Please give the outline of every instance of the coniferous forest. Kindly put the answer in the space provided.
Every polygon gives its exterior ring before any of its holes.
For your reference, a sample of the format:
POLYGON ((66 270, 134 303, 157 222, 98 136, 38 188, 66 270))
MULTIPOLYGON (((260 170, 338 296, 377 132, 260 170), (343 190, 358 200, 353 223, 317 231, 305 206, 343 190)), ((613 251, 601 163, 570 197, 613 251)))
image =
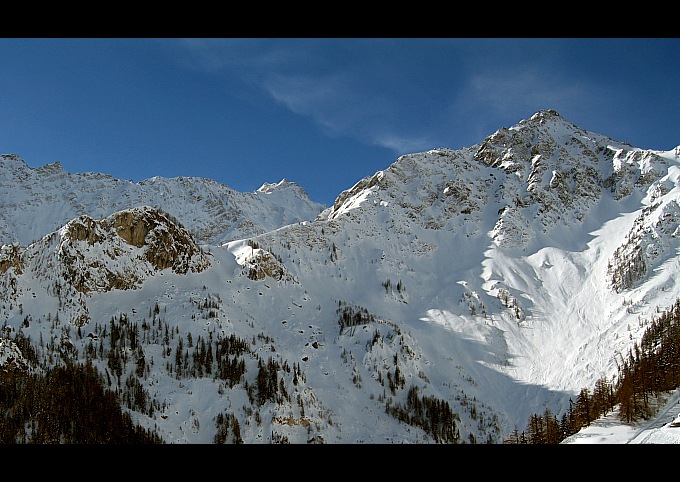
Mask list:
POLYGON ((129 414, 121 410, 117 395, 104 387, 103 380, 96 368, 89 363, 58 366, 43 375, 26 374, 19 376, 0 376, 0 411, 3 415, 3 421, 0 425, 0 442, 4 444, 24 443, 47 444, 153 444, 164 442, 156 433, 134 425, 129 414))

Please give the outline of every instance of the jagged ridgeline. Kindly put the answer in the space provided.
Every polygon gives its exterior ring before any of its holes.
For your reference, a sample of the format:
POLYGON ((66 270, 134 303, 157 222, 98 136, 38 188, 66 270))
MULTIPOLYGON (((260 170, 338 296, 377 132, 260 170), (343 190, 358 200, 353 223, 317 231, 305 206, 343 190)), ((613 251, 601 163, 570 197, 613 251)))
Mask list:
POLYGON ((60 163, 56 162, 36 168, 29 167, 17 154, 0 155, 0 205, 3 209, 0 219, 0 243, 28 245, 84 214, 99 221, 115 213, 143 206, 149 206, 169 213, 188 229, 197 243, 215 245, 228 240, 244 238, 276 229, 284 225, 312 219, 325 207, 310 200, 300 186, 285 179, 277 183, 265 183, 255 192, 238 192, 225 185, 209 179, 192 177, 163 178, 155 177, 139 182, 117 179, 102 173, 73 173, 65 171, 60 163))
POLYGON ((456 150, 442 148, 406 155, 340 193, 330 208, 313 202, 294 182, 265 183, 254 193, 239 193, 208 179, 158 177, 135 183, 96 173, 68 174, 58 162, 32 169, 17 155, 0 155, 0 399, 0 438, 7 443, 155 442, 188 443, 501 443, 513 437, 535 413, 564 413, 581 390, 605 379, 615 388, 622 358, 642 339, 654 314, 673 306, 680 291, 678 253, 680 249, 680 151, 645 150, 574 125, 552 110, 543 110, 511 127, 503 127, 473 146, 456 150), (103 422, 123 428, 107 439, 93 412, 113 414, 103 422), (73 408, 60 411, 53 403, 73 399, 73 408))

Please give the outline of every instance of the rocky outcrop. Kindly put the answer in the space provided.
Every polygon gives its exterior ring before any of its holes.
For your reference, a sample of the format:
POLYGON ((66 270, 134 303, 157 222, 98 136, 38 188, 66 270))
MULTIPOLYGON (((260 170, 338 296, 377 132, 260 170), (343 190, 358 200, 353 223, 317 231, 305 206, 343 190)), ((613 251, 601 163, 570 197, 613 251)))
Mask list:
POLYGON ((145 248, 144 253, 146 260, 159 270, 170 268, 176 273, 185 274, 190 271, 199 272, 209 266, 209 261, 204 252, 197 246, 189 232, 172 216, 157 209, 145 207, 131 210, 121 211, 103 221, 110 231, 114 230, 119 237, 128 244, 138 248, 145 248))
POLYGON ((44 256, 36 257, 43 260, 44 269, 38 270, 47 274, 49 265, 63 272, 63 278, 80 293, 100 292, 115 289, 133 289, 146 278, 158 271, 169 269, 178 274, 185 274, 189 272, 200 272, 210 266, 209 256, 194 242, 190 233, 172 216, 158 209, 146 206, 118 212, 100 221, 83 215, 73 220, 32 250, 45 249, 48 239, 54 238, 56 245, 56 260, 45 260, 44 256))
POLYGON ((21 274, 23 270, 23 264, 21 256, 22 251, 20 247, 14 243, 10 245, 4 245, 0 246, 0 274, 7 272, 10 268, 14 269, 15 274, 21 274))
POLYGON ((28 373, 29 366, 25 358, 16 343, 8 339, 4 339, 0 338, 0 377, 7 377, 14 376, 21 373, 28 373))
POLYGON ((615 250, 608 263, 608 276, 613 290, 619 293, 633 287, 649 273, 656 269, 665 261, 675 254, 677 249, 677 240, 680 236, 680 206, 677 199, 671 199, 666 202, 659 201, 643 209, 626 236, 626 241, 615 250))

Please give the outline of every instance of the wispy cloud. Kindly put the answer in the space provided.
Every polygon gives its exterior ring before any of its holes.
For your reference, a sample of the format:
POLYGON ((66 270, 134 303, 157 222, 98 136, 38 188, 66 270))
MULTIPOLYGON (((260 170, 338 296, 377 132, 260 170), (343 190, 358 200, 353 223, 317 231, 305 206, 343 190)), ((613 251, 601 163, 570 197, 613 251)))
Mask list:
POLYGON ((357 139, 369 144, 387 148, 397 153, 411 152, 425 147, 431 147, 431 142, 423 137, 398 135, 399 105, 387 96, 372 95, 366 87, 342 72, 336 72, 328 75, 312 76, 277 76, 269 78, 262 84, 271 97, 293 112, 312 119, 321 126, 329 135, 337 137, 345 136, 357 139))
MULTIPOLYGON (((367 71, 366 62, 357 70, 351 59, 342 58, 338 64, 331 64, 324 54, 329 52, 312 40, 288 39, 273 40, 269 39, 188 39, 183 41, 183 47, 193 55, 189 66, 194 69, 201 69, 212 74, 226 74, 238 77, 251 86, 259 88, 271 99, 295 114, 311 119, 329 136, 353 138, 365 143, 390 149, 397 153, 409 152, 433 145, 424 136, 400 135, 400 124, 404 124, 406 113, 402 105, 403 99, 392 97, 377 84, 374 72, 367 71)), ((399 81, 396 72, 393 81, 399 81)))
POLYGON ((476 135, 488 135, 491 128, 498 128, 498 118, 515 121, 540 109, 572 105, 591 106, 598 103, 599 96, 593 94, 592 88, 553 74, 544 66, 539 69, 529 55, 510 58, 501 41, 482 42, 483 58, 473 49, 481 46, 470 42, 443 42, 439 47, 450 52, 450 63, 431 64, 409 55, 404 40, 391 48, 382 41, 359 40, 341 43, 328 39, 199 39, 183 41, 193 56, 193 67, 239 79, 289 111, 312 120, 329 136, 353 138, 367 144, 384 147, 400 154, 447 145, 445 141, 455 136, 451 131, 469 132, 476 128, 476 135), (443 77, 449 82, 445 89, 438 81, 443 77))
POLYGON ((362 110, 355 107, 356 99, 341 75, 337 74, 318 76, 304 75, 277 75, 266 78, 262 82, 262 87, 271 97, 294 113, 312 118, 336 134, 343 134, 361 115, 362 110))
POLYGON ((563 105, 567 103, 580 102, 586 94, 578 85, 561 79, 552 78, 543 72, 535 71, 520 71, 522 72, 486 73, 472 76, 469 80, 467 89, 463 93, 467 103, 494 110, 501 115, 512 113, 522 110, 539 108, 549 108, 554 105, 563 105))
POLYGON ((450 125, 459 127, 465 133, 466 145, 479 141, 499 128, 511 125, 542 109, 555 109, 568 118, 576 118, 575 114, 592 116, 596 112, 606 109, 609 96, 604 86, 568 77, 554 75, 525 63, 514 68, 507 68, 500 72, 497 68, 475 71, 461 84, 455 100, 449 105, 450 125))

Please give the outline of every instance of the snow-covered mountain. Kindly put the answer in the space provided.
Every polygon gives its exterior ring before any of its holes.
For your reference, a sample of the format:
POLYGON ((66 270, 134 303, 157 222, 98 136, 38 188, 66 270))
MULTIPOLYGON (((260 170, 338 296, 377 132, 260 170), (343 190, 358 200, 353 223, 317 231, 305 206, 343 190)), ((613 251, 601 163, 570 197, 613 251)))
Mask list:
POLYGON ((580 389, 617 374, 617 366, 657 312, 673 304, 680 294, 680 151, 644 150, 579 127, 546 109, 465 149, 441 149, 405 155, 341 193, 329 209, 312 202, 298 185, 285 181, 263 185, 256 193, 238 193, 214 181, 192 178, 155 178, 135 184, 99 174, 69 174, 58 163, 32 169, 15 155, 0 156, 0 275, 4 336, 0 341, 0 357, 6 372, 40 370, 72 360, 90 360, 105 376, 138 425, 155 430, 169 443, 243 442, 248 443, 500 443, 515 429, 523 430, 532 413, 565 411, 580 389), (19 339, 41 340, 30 360, 18 350, 19 339))

